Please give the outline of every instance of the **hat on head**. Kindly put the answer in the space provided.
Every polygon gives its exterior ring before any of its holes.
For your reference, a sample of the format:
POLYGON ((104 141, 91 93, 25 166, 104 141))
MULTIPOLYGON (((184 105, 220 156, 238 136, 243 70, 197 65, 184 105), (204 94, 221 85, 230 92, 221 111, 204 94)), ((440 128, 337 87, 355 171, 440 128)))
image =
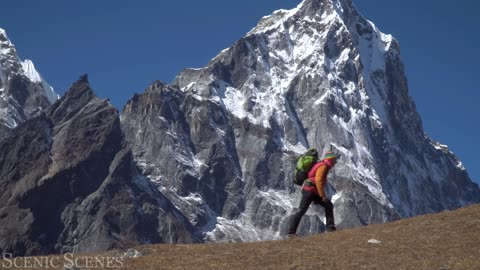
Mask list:
POLYGON ((332 151, 327 151, 324 157, 324 159, 335 160, 337 159, 337 155, 332 151))

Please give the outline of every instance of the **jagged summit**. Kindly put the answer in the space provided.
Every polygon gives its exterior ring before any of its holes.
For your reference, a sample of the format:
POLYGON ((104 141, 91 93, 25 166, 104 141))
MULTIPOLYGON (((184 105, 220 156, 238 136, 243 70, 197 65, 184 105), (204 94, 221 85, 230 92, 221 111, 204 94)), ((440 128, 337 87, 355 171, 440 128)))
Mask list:
MULTIPOLYGON (((301 73, 310 73, 317 78, 319 74, 332 77, 326 73, 334 71, 336 63, 343 62, 349 69, 348 78, 328 78, 332 81, 339 80, 338 84, 345 84, 343 79, 371 84, 369 75, 365 73, 361 81, 355 77, 359 71, 384 69, 387 55, 399 55, 398 45, 392 36, 383 34, 371 23, 357 13, 351 1, 304 1, 292 10, 280 10, 263 18, 259 24, 231 47, 223 51, 210 62, 207 67, 200 69, 189 69, 178 75, 175 83, 183 90, 190 90, 202 97, 216 96, 221 98, 230 110, 240 116, 250 117, 250 121, 261 121, 264 126, 268 126, 268 120, 274 113, 274 109, 284 107, 284 96, 292 82, 301 73), (268 94, 256 95, 254 106, 261 107, 256 110, 262 114, 260 118, 258 113, 246 112, 237 103, 246 103, 252 98, 247 90, 243 96, 224 88, 231 86, 237 89, 244 88, 245 84, 255 84, 253 88, 261 89, 265 86, 270 89, 268 94), (251 77, 245 76, 245 72, 233 77, 227 69, 231 68, 242 69, 242 64, 246 69, 253 68, 262 73, 251 77), (215 91, 201 91, 216 78, 204 75, 211 73, 224 80, 215 82, 218 86, 215 91), (362 67, 355 67, 353 61, 357 56, 362 67), (248 52, 254 53, 256 58, 251 57, 248 52), (232 54, 241 56, 232 59, 232 54), (274 100, 271 96, 280 96, 274 100), (341 48, 340 44, 349 46, 341 48), (275 77, 276 81, 268 80, 275 77)), ((371 97, 368 101, 364 100, 363 104, 371 103, 376 118, 383 123, 387 121, 384 107, 386 95, 373 90, 366 98, 371 97)), ((360 86, 368 91, 373 88, 360 86)), ((349 84, 352 90, 356 86, 349 84)), ((325 88, 330 86, 319 86, 325 88)))
POLYGON ((63 97, 47 109, 47 113, 51 115, 51 117, 55 123, 57 123, 76 114, 83 108, 88 104, 94 101, 101 102, 108 102, 97 97, 91 88, 88 80, 88 76, 85 74, 80 77, 75 83, 73 83, 69 90, 65 93, 63 97))
POLYGON ((0 29, 0 139, 4 138, 10 131, 21 123, 45 109, 60 97, 47 82, 42 77, 35 67, 31 60, 27 60, 21 61, 17 54, 15 47, 8 38, 5 30, 0 29))

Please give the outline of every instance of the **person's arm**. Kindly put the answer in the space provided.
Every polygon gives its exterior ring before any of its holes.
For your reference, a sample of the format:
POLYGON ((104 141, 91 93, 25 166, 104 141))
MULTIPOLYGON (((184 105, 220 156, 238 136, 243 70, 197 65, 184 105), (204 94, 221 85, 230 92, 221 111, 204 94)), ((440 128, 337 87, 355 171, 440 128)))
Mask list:
POLYGON ((315 177, 316 188, 317 188, 319 195, 321 198, 325 198, 326 196, 325 192, 325 188, 327 172, 327 167, 326 165, 322 165, 316 170, 315 177))

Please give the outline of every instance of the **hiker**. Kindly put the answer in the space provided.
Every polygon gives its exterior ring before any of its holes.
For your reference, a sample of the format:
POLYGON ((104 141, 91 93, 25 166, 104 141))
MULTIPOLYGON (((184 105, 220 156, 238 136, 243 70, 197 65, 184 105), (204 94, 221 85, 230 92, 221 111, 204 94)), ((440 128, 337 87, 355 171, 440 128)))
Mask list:
POLYGON ((290 226, 288 234, 291 235, 295 235, 298 226, 302 217, 307 211, 312 202, 319 204, 325 208, 326 226, 326 231, 328 232, 336 230, 334 221, 333 208, 333 204, 326 195, 325 190, 325 186, 327 182, 327 175, 330 169, 333 168, 336 163, 337 156, 332 151, 328 151, 325 155, 322 161, 316 163, 308 173, 308 179, 305 180, 302 187, 302 196, 299 207, 295 211, 291 220, 290 226))

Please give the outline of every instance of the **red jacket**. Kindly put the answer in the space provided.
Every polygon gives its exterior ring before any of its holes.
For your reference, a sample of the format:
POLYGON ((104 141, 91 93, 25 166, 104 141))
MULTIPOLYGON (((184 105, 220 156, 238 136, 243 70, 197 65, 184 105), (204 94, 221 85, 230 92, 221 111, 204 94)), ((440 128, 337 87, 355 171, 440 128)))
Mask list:
POLYGON ((317 163, 316 163, 308 173, 308 180, 304 181, 303 189, 314 193, 318 195, 322 198, 326 196, 325 191, 325 186, 327 182, 327 175, 329 170, 333 165, 330 159, 326 159, 322 161, 317 163))

